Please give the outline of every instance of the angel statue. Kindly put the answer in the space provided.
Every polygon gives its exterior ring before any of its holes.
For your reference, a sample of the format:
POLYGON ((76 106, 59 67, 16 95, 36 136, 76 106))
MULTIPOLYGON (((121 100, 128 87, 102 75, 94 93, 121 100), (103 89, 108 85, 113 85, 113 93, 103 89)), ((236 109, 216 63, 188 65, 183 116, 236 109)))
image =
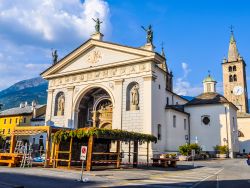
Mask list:
POLYGON ((148 43, 152 44, 153 42, 153 32, 151 24, 150 24, 147 29, 143 26, 141 26, 143 30, 145 30, 147 34, 147 38, 146 36, 147 40, 147 44, 148 43))
POLYGON ((101 23, 104 23, 100 21, 98 17, 96 20, 93 18, 92 18, 95 22, 96 23, 95 27, 96 33, 100 33, 100 27, 101 23))
POLYGON ((57 50, 53 50, 52 48, 52 56, 53 64, 56 64, 58 59, 57 50))

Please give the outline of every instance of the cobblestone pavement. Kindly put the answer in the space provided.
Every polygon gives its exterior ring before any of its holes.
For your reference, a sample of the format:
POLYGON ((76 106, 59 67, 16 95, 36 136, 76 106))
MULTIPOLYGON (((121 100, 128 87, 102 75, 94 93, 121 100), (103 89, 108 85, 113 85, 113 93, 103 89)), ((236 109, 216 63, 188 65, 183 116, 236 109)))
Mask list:
POLYGON ((81 183, 75 180, 80 179, 81 171, 62 169, 27 168, 16 168, 0 167, 0 188, 22 187, 29 188, 70 188, 93 187, 155 187, 184 188, 184 187, 191 188, 232 188, 236 187, 245 188, 250 188, 250 167, 246 165, 245 159, 234 159, 232 160, 216 160, 195 162, 195 168, 193 168, 192 162, 179 162, 178 168, 169 168, 165 169, 159 168, 153 168, 125 169, 100 171, 84 172, 84 176, 89 181, 85 183, 81 183))

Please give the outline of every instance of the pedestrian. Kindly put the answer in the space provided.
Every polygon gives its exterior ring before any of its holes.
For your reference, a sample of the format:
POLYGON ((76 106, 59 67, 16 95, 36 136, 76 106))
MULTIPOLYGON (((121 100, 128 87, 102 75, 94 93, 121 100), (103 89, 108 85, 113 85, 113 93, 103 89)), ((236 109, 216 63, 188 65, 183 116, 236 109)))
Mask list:
POLYGON ((250 167, 250 151, 247 156, 247 163, 250 167))

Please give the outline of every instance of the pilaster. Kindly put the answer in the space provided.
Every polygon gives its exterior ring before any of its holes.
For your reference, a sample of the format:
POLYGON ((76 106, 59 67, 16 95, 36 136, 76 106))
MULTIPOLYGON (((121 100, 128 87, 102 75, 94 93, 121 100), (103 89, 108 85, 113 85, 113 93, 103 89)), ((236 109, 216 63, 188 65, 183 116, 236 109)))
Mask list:
POLYGON ((47 92, 48 93, 47 96, 47 103, 46 112, 45 125, 52 125, 50 124, 51 118, 53 116, 52 112, 53 114, 52 106, 53 108, 53 97, 54 89, 48 89, 47 92))
POLYGON ((115 104, 113 104, 114 108, 113 109, 113 114, 112 129, 122 129, 122 108, 123 102, 122 104, 123 95, 125 95, 125 93, 123 93, 123 83, 124 79, 120 79, 118 80, 114 80, 115 86, 114 85, 114 90, 115 104))
POLYGON ((67 92, 65 108, 65 115, 64 113, 65 121, 65 126, 69 128, 73 128, 74 127, 73 122, 73 117, 72 119, 73 111, 73 100, 74 90, 74 86, 69 86, 71 87, 67 87, 67 92))
POLYGON ((144 133, 151 134, 152 134, 152 106, 152 95, 153 97, 152 88, 152 84, 155 79, 155 77, 153 75, 143 76, 144 97, 143 106, 144 104, 144 119, 143 117, 144 123, 144 133))

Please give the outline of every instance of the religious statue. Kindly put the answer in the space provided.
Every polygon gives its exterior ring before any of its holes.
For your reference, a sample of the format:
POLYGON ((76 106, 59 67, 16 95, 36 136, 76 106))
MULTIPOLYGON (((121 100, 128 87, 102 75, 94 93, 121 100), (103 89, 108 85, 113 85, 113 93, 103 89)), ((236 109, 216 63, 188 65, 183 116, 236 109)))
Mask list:
POLYGON ((53 64, 56 64, 58 59, 57 50, 52 50, 52 54, 53 64))
POLYGON ((64 109, 65 103, 65 99, 63 95, 60 95, 59 99, 58 97, 58 108, 57 115, 59 116, 62 115, 60 116, 64 115, 64 109))
POLYGON ((150 24, 149 27, 147 29, 143 26, 141 26, 143 30, 145 30, 147 34, 147 38, 146 36, 147 40, 147 44, 148 43, 152 44, 153 42, 153 32, 152 27, 150 24))
POLYGON ((135 85, 131 90, 131 110, 138 110, 139 108, 139 89, 138 85, 135 85))
POLYGON ((95 22, 96 23, 95 27, 96 33, 100 33, 100 27, 101 23, 104 23, 100 21, 98 17, 96 20, 93 18, 92 18, 95 22))

